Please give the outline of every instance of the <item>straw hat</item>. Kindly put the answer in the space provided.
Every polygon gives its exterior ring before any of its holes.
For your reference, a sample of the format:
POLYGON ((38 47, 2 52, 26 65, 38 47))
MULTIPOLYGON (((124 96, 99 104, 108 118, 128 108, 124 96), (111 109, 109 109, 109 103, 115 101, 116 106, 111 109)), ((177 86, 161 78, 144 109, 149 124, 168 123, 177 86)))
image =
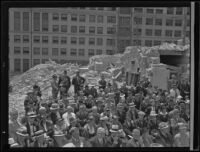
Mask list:
POLYGON ((150 116, 157 116, 158 114, 157 115, 155 111, 151 111, 150 114, 150 116))
POLYGON ((33 118, 37 117, 37 114, 35 112, 31 111, 32 112, 28 112, 27 115, 29 118, 33 118))
POLYGON ((142 111, 140 111, 139 110, 138 115, 144 116, 146 114, 142 111))
POLYGON ((117 125, 112 125, 111 129, 110 130, 111 133, 118 132, 119 130, 119 126, 117 125))
POLYGON ((97 134, 100 133, 106 133, 105 129, 103 127, 99 127, 97 130, 97 134))
POLYGON ((51 106, 50 110, 58 110, 59 109, 59 105, 57 103, 53 103, 51 106))
POLYGON ((129 106, 130 107, 134 107, 137 106, 133 103, 130 103, 129 106))
POLYGON ((39 114, 41 115, 46 114, 46 108, 45 107, 41 107, 39 110, 39 114))
POLYGON ((158 129, 165 129, 169 127, 168 123, 164 122, 160 122, 159 125, 158 129))
POLYGON ((185 129, 187 129, 187 127, 185 123, 178 123, 178 124, 180 130, 185 129))

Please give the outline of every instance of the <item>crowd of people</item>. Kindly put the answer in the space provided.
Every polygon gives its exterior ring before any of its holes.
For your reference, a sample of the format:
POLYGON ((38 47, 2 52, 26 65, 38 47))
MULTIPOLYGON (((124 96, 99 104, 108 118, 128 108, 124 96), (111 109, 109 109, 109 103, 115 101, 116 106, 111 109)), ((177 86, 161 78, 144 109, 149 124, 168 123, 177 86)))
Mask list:
POLYGON ((111 82, 106 81, 102 74, 97 86, 91 84, 87 84, 86 80, 77 71, 75 76, 72 81, 65 70, 62 76, 53 75, 51 83, 52 91, 52 95, 47 101, 43 99, 42 93, 38 85, 34 85, 32 92, 27 93, 24 103, 25 114, 19 121, 17 109, 13 109, 9 114, 9 143, 11 147, 189 147, 190 117, 190 102, 189 85, 186 81, 180 82, 173 77, 169 90, 164 90, 153 87, 147 77, 140 78, 135 85, 128 86, 125 81, 121 87, 117 87, 115 80, 111 82), (74 85, 74 95, 69 95, 69 88, 74 85))

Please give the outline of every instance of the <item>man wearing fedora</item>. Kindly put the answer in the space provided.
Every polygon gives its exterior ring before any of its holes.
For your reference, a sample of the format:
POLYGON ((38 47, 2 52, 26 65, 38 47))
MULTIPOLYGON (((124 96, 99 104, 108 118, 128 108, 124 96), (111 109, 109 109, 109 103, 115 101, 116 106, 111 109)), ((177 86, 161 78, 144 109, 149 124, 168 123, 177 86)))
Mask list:
POLYGON ((91 87, 89 93, 89 94, 93 96, 93 98, 96 98, 98 94, 97 95, 97 90, 93 84, 92 84, 88 87, 91 87))
POLYGON ((59 90, 59 85, 57 81, 57 75, 55 74, 52 76, 53 80, 51 81, 52 93, 52 97, 53 99, 57 99, 58 94, 59 90))
POLYGON ((161 144, 165 147, 173 147, 174 143, 173 137, 170 132, 168 123, 164 122, 160 122, 159 125, 158 129, 160 130, 153 136, 155 137, 154 142, 157 143, 161 144))
POLYGON ((179 133, 178 133, 174 136, 175 144, 176 147, 189 147, 190 136, 188 131, 187 130, 187 124, 183 123, 178 123, 179 129, 179 133))
POLYGON ((79 92, 83 86, 85 82, 85 77, 84 79, 81 75, 80 77, 80 73, 78 69, 76 72, 76 76, 74 78, 73 76, 72 83, 74 86, 74 92, 75 94, 79 94, 79 92))
POLYGON ((26 115, 29 111, 34 111, 38 112, 39 108, 39 103, 38 96, 39 90, 39 86, 35 85, 33 86, 33 90, 32 92, 28 92, 26 98, 25 96, 24 105, 26 115))
POLYGON ((62 96, 63 93, 68 94, 68 91, 71 85, 70 77, 67 75, 67 71, 65 70, 63 74, 63 76, 62 74, 59 78, 58 84, 61 88, 61 86, 65 88, 65 92, 61 92, 63 91, 60 92, 61 96, 62 96))
POLYGON ((138 117, 138 110, 134 107, 137 106, 133 103, 130 103, 129 105, 129 109, 126 114, 127 116, 126 117, 131 121, 132 125, 134 122, 138 117))
POLYGON ((141 136, 140 131, 139 129, 135 129, 132 131, 132 135, 128 137, 132 138, 129 140, 128 141, 126 147, 144 147, 144 144, 141 136))
POLYGON ((106 136, 106 130, 102 127, 98 127, 96 136, 95 136, 92 138, 90 140, 91 147, 108 147, 109 146, 108 139, 106 136))

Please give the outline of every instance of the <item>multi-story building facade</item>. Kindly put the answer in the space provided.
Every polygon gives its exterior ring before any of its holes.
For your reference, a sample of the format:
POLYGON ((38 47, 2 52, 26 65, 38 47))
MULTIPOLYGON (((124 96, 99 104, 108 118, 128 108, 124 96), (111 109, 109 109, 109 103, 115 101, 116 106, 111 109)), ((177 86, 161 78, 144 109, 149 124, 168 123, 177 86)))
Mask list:
POLYGON ((78 7, 74 8, 10 8, 9 13, 9 72, 23 72, 27 70, 31 67, 41 63, 45 63, 49 58, 59 63, 64 63, 68 62, 85 64, 88 63, 90 57, 94 55, 106 54, 110 55, 123 52, 125 47, 129 45, 136 45, 147 46, 158 45, 165 41, 169 42, 173 42, 183 37, 184 31, 186 31, 185 35, 189 37, 189 14, 187 8, 105 8, 91 8, 78 7), (187 28, 184 27, 187 23, 187 28))

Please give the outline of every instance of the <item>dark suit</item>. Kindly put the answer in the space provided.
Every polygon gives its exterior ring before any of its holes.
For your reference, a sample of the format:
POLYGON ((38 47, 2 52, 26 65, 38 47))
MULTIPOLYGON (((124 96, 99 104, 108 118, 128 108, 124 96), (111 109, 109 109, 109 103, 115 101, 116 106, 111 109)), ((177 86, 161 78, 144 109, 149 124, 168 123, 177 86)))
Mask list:
POLYGON ((89 94, 93 96, 95 99, 97 96, 97 90, 95 88, 91 88, 90 91, 90 93, 89 94))
POLYGON ((101 144, 100 142, 101 141, 99 141, 97 136, 93 137, 90 141, 92 147, 109 147, 109 145, 108 138, 104 137, 101 144))
MULTIPOLYGON (((70 77, 66 75, 62 75, 64 76, 59 77, 58 85, 61 86, 61 85, 66 88, 66 90, 65 94, 67 94, 69 89, 71 85, 70 77)), ((63 94, 63 92, 60 93, 63 94)))
POLYGON ((85 79, 83 77, 79 76, 75 76, 74 78, 73 76, 72 83, 74 86, 74 91, 77 95, 78 91, 80 91, 81 90, 81 86, 82 88, 84 83, 85 83, 85 79))
POLYGON ((106 88, 106 84, 107 84, 105 80, 101 80, 98 82, 100 86, 99 87, 100 90, 101 88, 104 89, 106 88))

